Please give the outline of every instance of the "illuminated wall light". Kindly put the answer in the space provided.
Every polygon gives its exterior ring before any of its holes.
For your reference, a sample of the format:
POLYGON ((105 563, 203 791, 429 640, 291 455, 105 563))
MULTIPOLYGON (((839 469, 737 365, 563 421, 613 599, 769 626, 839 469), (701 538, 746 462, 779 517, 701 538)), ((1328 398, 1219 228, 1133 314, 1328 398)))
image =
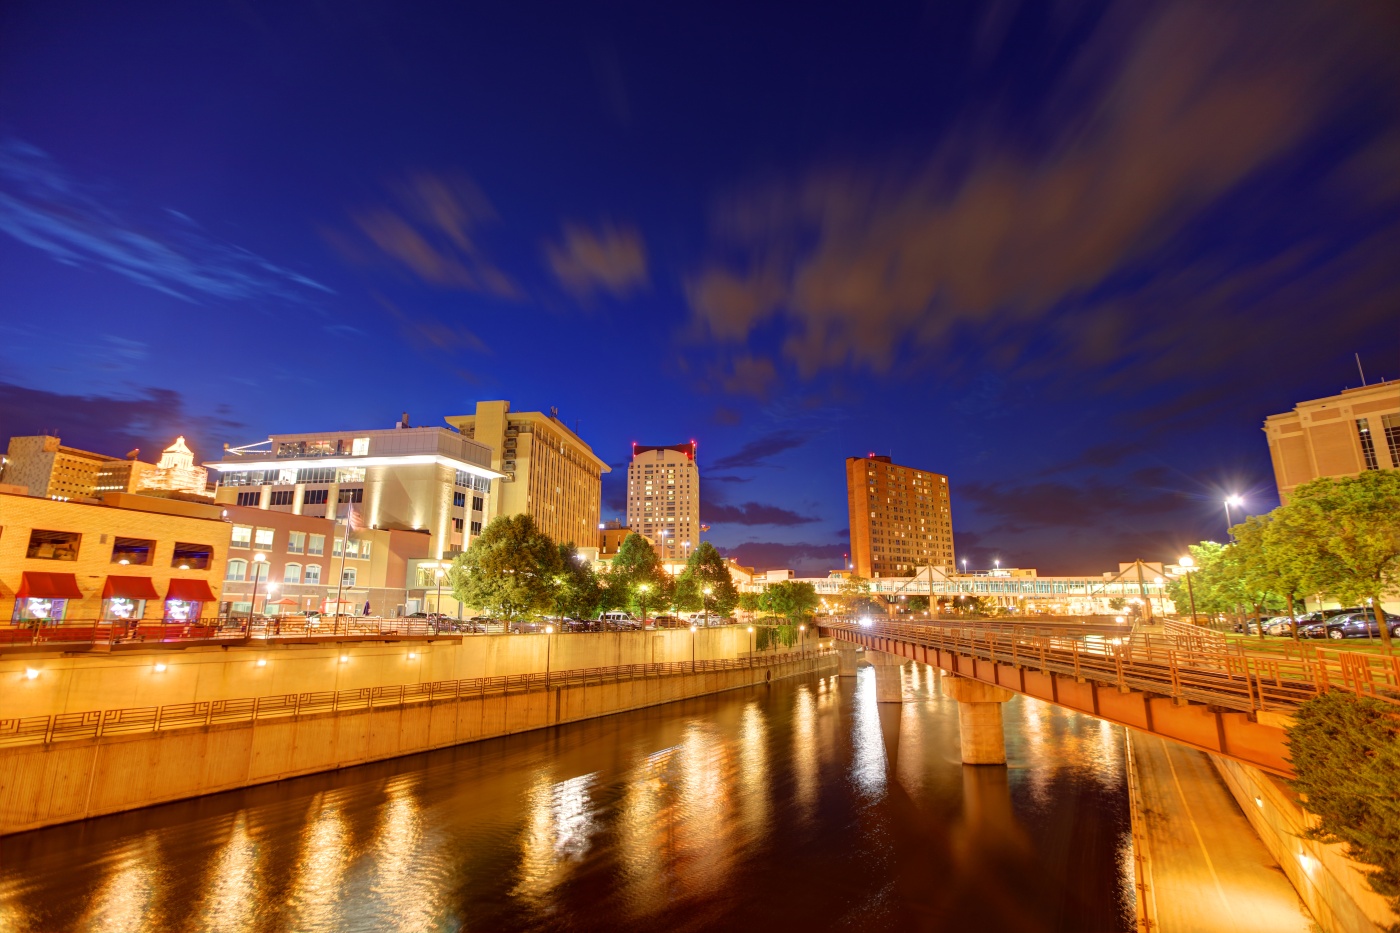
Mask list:
POLYGON ((261 659, 261 658, 256 661, 256 666, 261 667, 265 667, 267 662, 266 663, 266 659, 261 659))
POLYGON ((36 679, 39 675, 39 670, 32 668, 26 668, 25 673, 25 677, 30 680, 36 679))
POLYGON ((1255 796, 1254 801, 1259 809, 1263 809, 1264 803, 1261 796, 1255 796))
POLYGON ((350 660, 348 655, 342 655, 338 658, 340 663, 346 663, 350 660))
POLYGON ((417 653, 415 652, 409 652, 408 654, 408 658, 411 659, 416 659, 417 657, 417 653))
POLYGON ((160 672, 164 672, 167 668, 167 664, 157 662, 154 666, 154 670, 159 673, 160 672))

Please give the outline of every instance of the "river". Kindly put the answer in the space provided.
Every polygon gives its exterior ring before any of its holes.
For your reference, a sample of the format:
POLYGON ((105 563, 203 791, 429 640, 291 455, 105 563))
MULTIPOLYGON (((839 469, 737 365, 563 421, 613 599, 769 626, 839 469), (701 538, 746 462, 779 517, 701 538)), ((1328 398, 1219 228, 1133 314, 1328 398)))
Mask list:
POLYGON ((865 667, 858 678, 811 677, 754 688, 0 839, 0 930, 9 931, 612 931, 793 930, 1104 931, 1133 929, 1130 831, 1121 728, 1026 697, 1004 704, 1009 767, 963 767, 957 757, 957 706, 940 695, 933 668, 908 665, 903 706, 875 703, 874 671, 865 667))

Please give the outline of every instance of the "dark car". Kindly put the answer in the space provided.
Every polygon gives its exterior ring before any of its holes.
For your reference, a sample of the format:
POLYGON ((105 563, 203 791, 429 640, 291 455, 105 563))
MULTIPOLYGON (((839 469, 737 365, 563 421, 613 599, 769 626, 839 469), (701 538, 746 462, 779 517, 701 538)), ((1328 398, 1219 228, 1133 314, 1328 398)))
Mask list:
POLYGON ((579 618, 568 618, 561 621, 562 630, 571 633, 584 633, 601 631, 601 623, 596 620, 583 619, 579 618))
MULTIPOLYGON (((1375 637, 1380 635, 1380 624, 1374 610, 1366 609, 1335 616, 1326 620, 1324 624, 1327 638, 1337 640, 1356 637, 1375 637)), ((1387 624, 1393 636, 1400 637, 1400 619, 1388 619, 1387 624)), ((1311 637, 1322 637, 1315 635, 1311 637)))

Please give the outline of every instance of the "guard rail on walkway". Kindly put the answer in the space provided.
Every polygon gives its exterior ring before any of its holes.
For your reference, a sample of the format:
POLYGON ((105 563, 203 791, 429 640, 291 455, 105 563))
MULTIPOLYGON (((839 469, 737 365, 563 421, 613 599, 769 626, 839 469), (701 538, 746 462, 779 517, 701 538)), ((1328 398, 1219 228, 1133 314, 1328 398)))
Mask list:
POLYGON ((489 696, 574 685, 611 682, 672 675, 762 667, 832 654, 833 650, 808 649, 731 659, 625 665, 332 691, 169 704, 161 706, 88 711, 21 718, 0 718, 0 747, 40 744, 121 734, 147 733, 220 724, 246 722, 311 713, 322 713, 393 707, 416 703, 489 696))
POLYGON ((1109 684, 1119 687, 1241 711, 1287 711, 1327 690, 1344 690, 1400 705, 1400 657, 1296 648, 1275 653, 1247 651, 1237 645, 1221 644, 1194 633, 1168 634, 1126 633, 1110 637, 1096 633, 1048 634, 969 622, 919 624, 822 620, 821 627, 827 631, 882 637, 979 659, 1109 684))

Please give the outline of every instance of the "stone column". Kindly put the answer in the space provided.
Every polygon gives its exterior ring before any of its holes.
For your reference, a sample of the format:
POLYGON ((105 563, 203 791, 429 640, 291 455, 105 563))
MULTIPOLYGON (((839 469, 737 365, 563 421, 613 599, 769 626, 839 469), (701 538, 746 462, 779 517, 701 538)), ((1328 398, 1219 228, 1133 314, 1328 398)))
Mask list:
POLYGON ((881 651, 867 650, 866 657, 875 668, 877 696, 877 703, 901 703, 903 699, 902 678, 904 659, 881 651))
POLYGON ((839 677, 853 677, 857 676, 860 657, 860 649, 856 646, 842 642, 838 642, 839 677))
POLYGON ((942 678, 942 689, 945 696, 958 701, 961 757, 964 764, 1006 764, 1001 704, 1012 698, 1013 692, 1001 687, 957 675, 945 674, 942 678))

